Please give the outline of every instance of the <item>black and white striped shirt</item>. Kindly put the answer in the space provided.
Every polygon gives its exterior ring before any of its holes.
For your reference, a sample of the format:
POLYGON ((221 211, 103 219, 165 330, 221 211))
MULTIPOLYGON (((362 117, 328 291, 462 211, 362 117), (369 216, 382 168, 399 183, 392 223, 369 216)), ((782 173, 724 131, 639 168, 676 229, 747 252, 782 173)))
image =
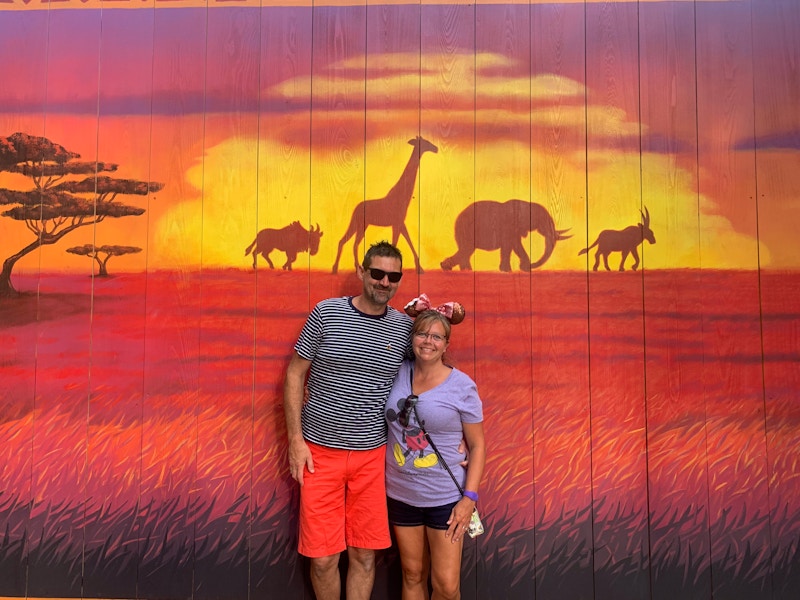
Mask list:
POLYGON ((302 411, 302 427, 304 438, 313 443, 332 448, 355 450, 375 449, 386 443, 385 402, 399 368, 410 347, 409 336, 413 322, 408 316, 389 306, 383 315, 374 316, 362 313, 353 306, 351 297, 325 299, 315 306, 305 324, 294 348, 301 357, 312 361, 308 379, 308 399, 302 411))

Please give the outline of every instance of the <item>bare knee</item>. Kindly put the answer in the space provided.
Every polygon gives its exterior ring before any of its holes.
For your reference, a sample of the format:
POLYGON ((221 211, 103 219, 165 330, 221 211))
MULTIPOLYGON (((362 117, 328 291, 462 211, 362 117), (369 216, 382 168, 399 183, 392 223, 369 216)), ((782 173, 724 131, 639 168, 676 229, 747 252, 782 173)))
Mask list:
POLYGON ((350 565, 355 567, 365 572, 374 572, 376 560, 374 550, 352 547, 348 547, 348 557, 350 565))
POLYGON ((422 563, 416 563, 412 564, 402 564, 402 574, 404 586, 409 589, 417 588, 424 585, 427 589, 428 571, 422 563))
POLYGON ((432 580, 433 594, 432 598, 439 600, 456 600, 460 599, 460 574, 456 572, 455 577, 449 574, 445 576, 434 576, 432 580))
POLYGON ((329 556, 310 559, 311 575, 313 579, 324 580, 336 573, 338 574, 339 554, 329 556))

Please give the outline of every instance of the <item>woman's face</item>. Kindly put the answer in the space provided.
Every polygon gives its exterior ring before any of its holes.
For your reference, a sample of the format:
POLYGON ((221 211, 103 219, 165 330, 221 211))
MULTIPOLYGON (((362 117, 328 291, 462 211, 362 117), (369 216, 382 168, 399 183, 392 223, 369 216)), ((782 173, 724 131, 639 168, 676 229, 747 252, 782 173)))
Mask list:
POLYGON ((414 353, 418 361, 427 362, 441 361, 448 344, 444 327, 439 321, 431 321, 430 325, 426 327, 422 327, 418 332, 414 334, 412 344, 414 353))

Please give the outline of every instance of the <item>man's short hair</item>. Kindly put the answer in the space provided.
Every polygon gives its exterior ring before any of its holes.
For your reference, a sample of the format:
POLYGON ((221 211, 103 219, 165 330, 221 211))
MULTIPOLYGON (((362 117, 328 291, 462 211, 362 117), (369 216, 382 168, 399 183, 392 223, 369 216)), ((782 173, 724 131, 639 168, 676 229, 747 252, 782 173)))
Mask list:
POLYGON ((369 268, 373 257, 382 257, 395 258, 399 260, 402 268, 402 255, 398 248, 385 240, 372 244, 369 248, 366 253, 363 260, 362 265, 365 269, 369 268))

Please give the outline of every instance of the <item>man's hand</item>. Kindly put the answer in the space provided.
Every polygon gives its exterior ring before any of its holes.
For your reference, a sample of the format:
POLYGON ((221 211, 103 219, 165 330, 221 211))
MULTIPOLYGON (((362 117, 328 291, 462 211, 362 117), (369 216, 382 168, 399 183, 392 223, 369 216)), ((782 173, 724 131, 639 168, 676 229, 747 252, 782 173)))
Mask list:
POLYGON ((465 454, 464 460, 459 463, 462 467, 466 469, 469 464, 469 450, 465 438, 462 437, 461 441, 457 449, 460 454, 465 454))
POLYGON ((305 469, 307 468, 310 473, 314 472, 313 458, 311 454, 310 450, 304 440, 301 438, 298 440, 290 443, 288 452, 290 473, 293 479, 297 481, 302 487, 305 469))
POLYGON ((308 468, 309 472, 314 473, 313 461, 310 450, 302 435, 302 408, 304 403, 305 385, 306 376, 312 362, 302 358, 295 352, 288 366, 284 386, 284 408, 289 445, 288 450, 288 455, 290 474, 299 484, 303 486, 304 469, 308 468))

